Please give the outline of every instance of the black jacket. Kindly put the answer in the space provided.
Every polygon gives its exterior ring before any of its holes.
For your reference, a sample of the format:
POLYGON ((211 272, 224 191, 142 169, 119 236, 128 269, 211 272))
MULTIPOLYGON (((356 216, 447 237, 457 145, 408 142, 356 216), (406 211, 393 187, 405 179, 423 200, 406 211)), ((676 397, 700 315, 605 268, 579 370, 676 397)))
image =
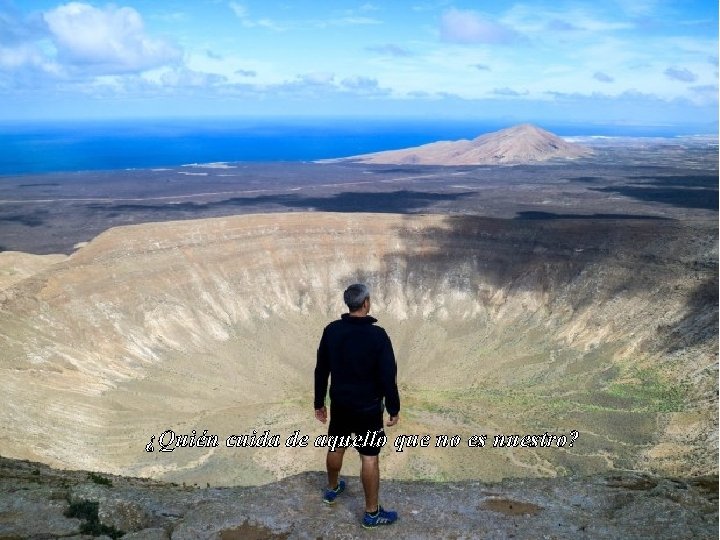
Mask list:
POLYGON ((315 370, 315 390, 314 407, 318 409, 324 406, 329 375, 331 377, 330 398, 332 402, 358 411, 370 411, 374 408, 380 408, 383 397, 388 414, 392 416, 398 415, 400 408, 400 401, 396 381, 397 368, 391 341, 383 328, 373 325, 377 320, 371 316, 361 317, 352 317, 344 313, 341 319, 332 322, 324 330, 317 353, 317 362, 315 370))

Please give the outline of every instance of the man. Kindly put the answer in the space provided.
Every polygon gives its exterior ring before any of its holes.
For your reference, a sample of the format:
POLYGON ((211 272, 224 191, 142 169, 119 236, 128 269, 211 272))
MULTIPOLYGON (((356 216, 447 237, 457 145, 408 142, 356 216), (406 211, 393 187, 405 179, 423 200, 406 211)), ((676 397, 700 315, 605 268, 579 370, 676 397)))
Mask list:
MULTIPOLYGON (((367 286, 355 283, 344 291, 344 300, 350 311, 324 329, 318 350, 315 372, 315 417, 324 424, 328 420, 325 402, 328 380, 330 376, 330 421, 327 435, 345 437, 355 433, 356 437, 365 437, 368 442, 385 436, 383 428, 383 398, 389 417, 387 427, 396 425, 399 419, 400 401, 396 381, 396 364, 391 342, 384 329, 373 324, 378 321, 370 315, 370 295, 367 286)), ((379 481, 379 445, 356 446, 361 458, 361 476, 365 497, 365 512, 362 524, 366 528, 393 523, 397 518, 397 512, 384 510, 378 503, 379 481)), ((328 452, 326 460, 328 484, 323 501, 331 505, 345 487, 345 482, 338 479, 346 447, 341 447, 328 452)))

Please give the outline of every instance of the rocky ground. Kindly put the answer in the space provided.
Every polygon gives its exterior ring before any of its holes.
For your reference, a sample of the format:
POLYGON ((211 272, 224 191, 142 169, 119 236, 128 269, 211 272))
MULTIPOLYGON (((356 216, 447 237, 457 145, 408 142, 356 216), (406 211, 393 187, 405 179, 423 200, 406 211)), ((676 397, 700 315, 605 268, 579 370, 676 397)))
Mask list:
POLYGON ((262 486, 217 488, 204 486, 186 486, 79 471, 58 471, 37 463, 0 458, 0 539, 96 538, 153 539, 267 539, 442 538, 553 539, 568 538, 679 539, 718 538, 718 477, 664 478, 626 470, 586 477, 566 477, 551 479, 517 479, 491 484, 475 480, 447 483, 385 481, 380 491, 383 503, 401 514, 397 524, 370 532, 361 527, 362 489, 357 477, 348 478, 348 488, 333 507, 321 503, 324 473, 307 472, 262 486))

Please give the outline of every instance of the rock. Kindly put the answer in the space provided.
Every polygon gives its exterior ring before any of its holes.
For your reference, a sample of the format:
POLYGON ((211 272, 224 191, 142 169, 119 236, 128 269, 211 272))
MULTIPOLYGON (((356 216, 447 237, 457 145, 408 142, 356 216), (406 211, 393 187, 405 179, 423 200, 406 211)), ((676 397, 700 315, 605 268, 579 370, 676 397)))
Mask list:
MULTIPOLYGON (((622 471, 590 476, 524 479, 509 479, 496 484, 472 480, 460 482, 423 482, 382 480, 380 496, 385 507, 399 511, 399 522, 372 532, 375 538, 425 539, 526 538, 672 539, 715 538, 718 520, 718 477, 672 478, 622 471)), ((128 540, 233 539, 352 539, 367 536, 360 524, 364 498, 359 478, 346 475, 347 489, 331 508, 320 501, 325 478, 323 473, 303 473, 263 486, 192 489, 142 479, 115 477, 108 494, 98 490, 83 471, 57 471, 44 466, 0 458, 0 537, 42 539, 59 537, 94 538, 80 533, 80 520, 60 518, 70 504, 51 497, 57 483, 67 483, 74 492, 99 496, 105 520, 121 526, 141 526, 148 515, 153 524, 122 536, 128 540), (171 506, 177 513, 173 516, 164 515, 171 506)))
POLYGON ((124 535, 122 540, 170 540, 170 534, 163 528, 148 528, 136 532, 132 532, 124 535))
POLYGON ((129 532, 139 531, 151 525, 152 519, 144 509, 134 502, 115 498, 105 500, 100 504, 98 514, 100 522, 105 525, 114 527, 118 530, 129 532))

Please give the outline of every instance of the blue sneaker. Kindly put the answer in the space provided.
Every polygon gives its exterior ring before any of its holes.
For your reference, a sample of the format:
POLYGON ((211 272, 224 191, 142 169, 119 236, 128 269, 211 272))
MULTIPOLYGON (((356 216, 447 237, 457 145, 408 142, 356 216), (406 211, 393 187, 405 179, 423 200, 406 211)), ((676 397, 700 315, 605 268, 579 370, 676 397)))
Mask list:
POLYGON ((373 528, 382 525, 389 525, 393 523, 397 520, 398 516, 397 512, 393 511, 385 511, 382 506, 378 506, 378 510, 374 513, 365 512, 362 523, 362 526, 366 528, 373 528))
POLYGON ((338 495, 344 491, 346 485, 344 480, 339 480, 338 486, 334 489, 326 489, 324 494, 323 501, 324 503, 332 505, 335 501, 338 495))

